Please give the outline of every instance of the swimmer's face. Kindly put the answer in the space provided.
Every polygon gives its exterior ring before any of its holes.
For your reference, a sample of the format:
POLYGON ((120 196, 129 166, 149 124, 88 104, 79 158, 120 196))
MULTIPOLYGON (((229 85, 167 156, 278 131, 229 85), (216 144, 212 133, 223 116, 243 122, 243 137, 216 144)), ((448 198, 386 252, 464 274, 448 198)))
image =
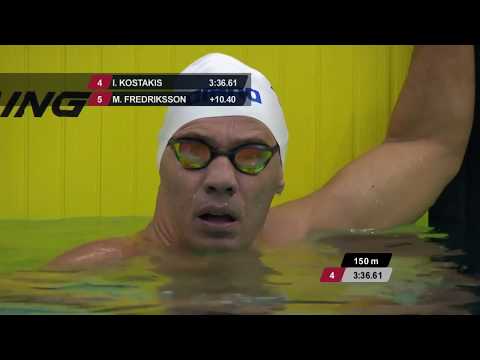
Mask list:
MULTIPOLYGON (((213 159, 206 168, 194 170, 186 169, 179 163, 171 146, 167 146, 160 167, 161 183, 160 198, 168 220, 182 245, 196 249, 236 250, 248 247, 255 240, 263 226, 274 194, 282 192, 284 185, 282 168, 279 151, 275 153, 266 167, 256 175, 248 175, 237 170, 226 156, 220 156, 213 159)), ((270 131, 258 120, 246 117, 232 116, 199 119, 187 124, 176 132, 172 138, 188 138, 201 139, 219 150, 226 151, 243 144, 256 143, 264 144, 270 147, 277 144, 270 131)))

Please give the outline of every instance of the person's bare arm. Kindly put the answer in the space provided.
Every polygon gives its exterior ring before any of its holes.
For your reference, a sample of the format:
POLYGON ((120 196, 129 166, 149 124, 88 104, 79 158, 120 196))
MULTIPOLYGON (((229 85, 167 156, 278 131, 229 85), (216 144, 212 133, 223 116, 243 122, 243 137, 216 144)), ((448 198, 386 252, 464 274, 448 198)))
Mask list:
POLYGON ((414 222, 432 205, 444 188, 457 173, 462 163, 470 133, 473 117, 475 85, 474 52, 473 46, 415 46, 408 75, 396 106, 392 114, 388 133, 383 143, 352 162, 340 171, 321 189, 304 198, 272 209, 266 224, 266 233, 273 237, 276 228, 290 217, 293 230, 283 236, 303 236, 323 229, 354 228, 385 228, 414 222))

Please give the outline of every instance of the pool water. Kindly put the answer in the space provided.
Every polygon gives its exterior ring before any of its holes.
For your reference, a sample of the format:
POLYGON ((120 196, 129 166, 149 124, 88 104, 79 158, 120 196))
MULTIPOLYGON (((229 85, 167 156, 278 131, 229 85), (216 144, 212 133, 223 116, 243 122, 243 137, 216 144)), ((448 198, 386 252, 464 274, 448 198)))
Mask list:
POLYGON ((113 267, 80 272, 49 272, 41 269, 54 257, 75 246, 98 239, 131 234, 141 229, 149 222, 149 218, 124 217, 120 218, 91 218, 39 221, 0 221, 0 314, 470 314, 480 313, 480 278, 477 274, 465 272, 459 260, 465 255, 458 249, 446 247, 446 235, 434 233, 431 229, 409 226, 383 231, 341 231, 334 233, 322 233, 312 238, 287 247, 269 248, 236 253, 185 256, 162 254, 136 258, 113 267), (390 265, 393 270, 389 283, 372 284, 320 283, 319 279, 324 268, 340 266, 345 252, 393 252, 390 265))

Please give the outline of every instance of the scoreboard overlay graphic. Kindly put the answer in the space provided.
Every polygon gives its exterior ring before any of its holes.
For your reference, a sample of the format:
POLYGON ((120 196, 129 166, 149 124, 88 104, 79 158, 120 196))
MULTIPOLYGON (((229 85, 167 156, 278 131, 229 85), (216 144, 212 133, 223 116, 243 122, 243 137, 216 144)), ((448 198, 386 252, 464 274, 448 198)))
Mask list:
POLYGON ((319 282, 336 283, 383 283, 389 281, 392 273, 392 268, 388 267, 392 256, 392 253, 346 253, 340 267, 326 267, 323 271, 319 282))
POLYGON ((259 90, 251 88, 251 74, 96 74, 74 73, 21 73, 19 74, 0 74, 0 106, 6 106, 0 117, 8 117, 12 114, 15 118, 23 116, 26 107, 31 105, 34 117, 41 117, 45 111, 47 107, 51 106, 54 114, 61 117, 77 117, 83 106, 250 106, 252 102, 261 103, 262 99, 259 90), (18 110, 12 113, 13 108, 17 106, 18 110), (74 106, 74 110, 65 108, 74 106))

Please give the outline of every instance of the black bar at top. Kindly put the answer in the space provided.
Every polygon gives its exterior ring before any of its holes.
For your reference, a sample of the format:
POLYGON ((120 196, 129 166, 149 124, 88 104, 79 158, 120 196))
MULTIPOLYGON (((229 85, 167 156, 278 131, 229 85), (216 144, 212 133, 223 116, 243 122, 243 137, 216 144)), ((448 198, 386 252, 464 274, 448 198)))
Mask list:
MULTIPOLYGON (((331 44, 342 45, 377 45, 394 44, 398 45, 427 44, 471 44, 479 41, 480 35, 475 19, 468 21, 460 17, 462 23, 455 26, 447 26, 443 22, 443 28, 437 24, 433 26, 426 25, 422 17, 422 27, 417 24, 417 28, 411 24, 407 27, 402 23, 393 24, 389 16, 389 23, 379 24, 373 21, 370 28, 366 27, 368 23, 364 21, 356 26, 349 21, 349 25, 345 28, 339 27, 338 23, 326 24, 323 19, 321 28, 316 27, 303 29, 291 26, 287 29, 273 29, 269 26, 256 30, 234 27, 230 31, 222 27, 222 31, 206 29, 202 25, 190 30, 164 30, 168 28, 176 28, 177 24, 166 26, 162 18, 163 27, 132 31, 131 28, 140 28, 131 26, 127 29, 122 29, 114 24, 110 30, 97 28, 87 29, 81 25, 68 29, 67 25, 59 27, 57 19, 53 21, 55 28, 51 29, 45 28, 45 21, 40 22, 33 33, 30 27, 23 29, 14 23, 0 31, 0 43, 7 45, 140 45, 152 44, 173 45, 290 45, 327 45, 331 44)), ((319 19, 315 18, 311 21, 303 21, 310 24, 319 19)))
POLYGON ((149 74, 113 74, 111 83, 109 89, 114 89, 119 90, 123 89, 134 90, 172 90, 176 89, 181 90, 204 89, 243 89, 247 84, 248 74, 149 74))
POLYGON ((344 257, 342 262, 341 267, 388 267, 391 259, 392 255, 391 253, 346 253, 344 257))

